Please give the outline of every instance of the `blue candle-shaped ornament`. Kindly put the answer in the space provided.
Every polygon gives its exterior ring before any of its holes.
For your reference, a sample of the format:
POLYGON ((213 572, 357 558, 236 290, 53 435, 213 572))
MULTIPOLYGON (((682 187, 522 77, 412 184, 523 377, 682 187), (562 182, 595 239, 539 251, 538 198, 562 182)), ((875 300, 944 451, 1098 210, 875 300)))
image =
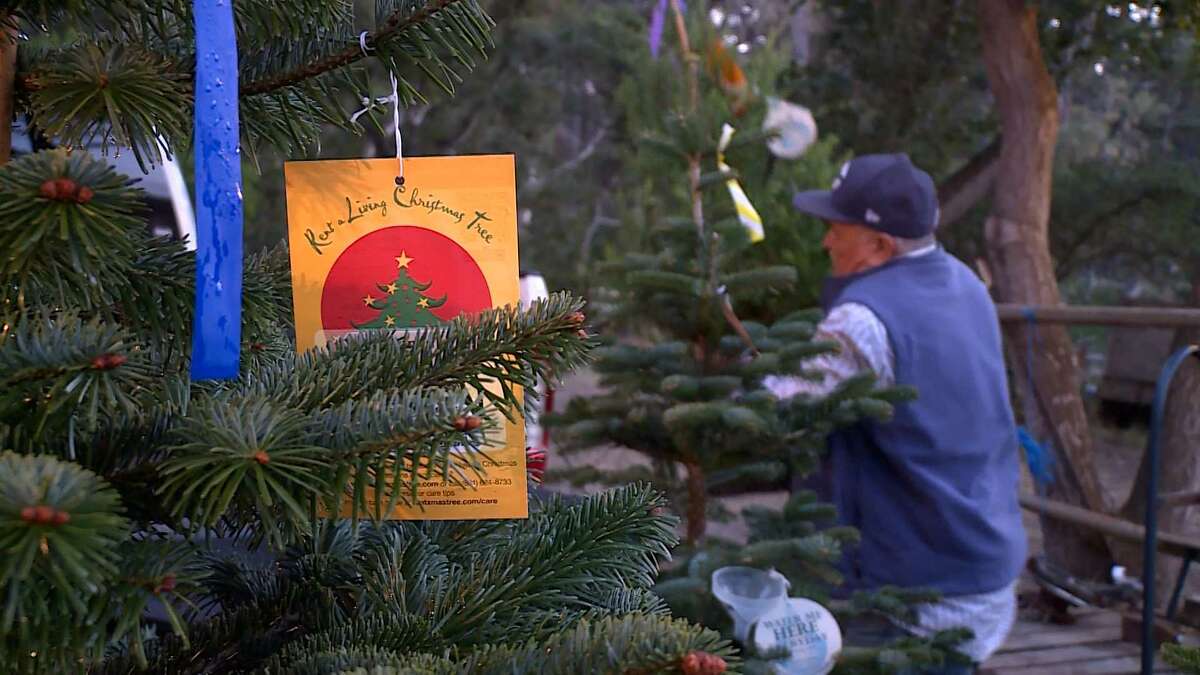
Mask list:
POLYGON ((190 376, 196 380, 236 378, 238 374, 241 328, 243 199, 241 189, 238 100, 238 66, 232 0, 194 0, 196 47, 195 108, 195 191, 197 244, 196 257, 196 289, 190 376))

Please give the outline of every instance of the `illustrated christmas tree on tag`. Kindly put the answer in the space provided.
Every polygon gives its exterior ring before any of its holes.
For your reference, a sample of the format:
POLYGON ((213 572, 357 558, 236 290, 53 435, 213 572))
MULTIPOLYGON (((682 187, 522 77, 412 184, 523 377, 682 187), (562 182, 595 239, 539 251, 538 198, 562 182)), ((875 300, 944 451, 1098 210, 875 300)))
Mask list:
MULTIPOLYGON (((435 328, 458 317, 505 305, 519 306, 514 157, 507 155, 405 158, 403 183, 396 182, 396 159, 285 162, 285 175, 297 346, 298 352, 325 346, 349 334, 364 331, 389 331, 396 335, 435 328)), ((496 418, 499 431, 488 438, 486 476, 469 478, 470 487, 432 479, 421 484, 418 506, 398 506, 388 516, 399 519, 453 519, 526 517, 527 511, 523 421, 496 418)))
POLYGON ((406 251, 402 251, 396 259, 398 270, 398 277, 387 285, 377 283, 377 289, 387 294, 378 299, 369 294, 363 298, 364 305, 380 312, 374 320, 361 324, 353 324, 356 329, 416 328, 444 323, 443 319, 434 314, 432 310, 442 307, 446 302, 446 296, 433 300, 421 293, 428 290, 432 282, 422 284, 412 279, 408 272, 407 268, 413 259, 406 255, 406 251))

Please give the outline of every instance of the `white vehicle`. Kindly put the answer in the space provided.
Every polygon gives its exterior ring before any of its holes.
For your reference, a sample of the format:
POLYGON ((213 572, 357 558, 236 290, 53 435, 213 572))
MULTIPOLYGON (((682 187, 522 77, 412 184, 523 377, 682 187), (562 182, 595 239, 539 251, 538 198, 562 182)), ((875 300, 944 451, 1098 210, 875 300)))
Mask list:
MULTIPOLYGON (((536 409, 530 409, 526 418, 526 446, 542 450, 546 449, 548 439, 539 420, 541 413, 551 411, 548 405, 552 400, 553 392, 549 391, 547 385, 544 381, 540 381, 536 389, 539 396, 539 403, 536 409)), ((544 278, 537 272, 523 270, 520 274, 520 306, 522 310, 528 309, 534 301, 547 298, 548 292, 544 278)))
MULTIPOLYGON (((103 157, 99 144, 86 148, 93 156, 104 159, 114 170, 135 180, 135 185, 145 191, 149 211, 147 220, 150 231, 153 235, 174 237, 183 240, 188 250, 195 250, 195 229, 194 214, 187 186, 184 180, 177 158, 164 159, 150 169, 150 174, 143 173, 131 151, 125 150, 118 153, 110 145, 108 157, 103 157)), ((36 147, 23 122, 19 121, 13 125, 12 152, 14 158, 40 150, 55 147, 54 143, 38 143, 36 147)))

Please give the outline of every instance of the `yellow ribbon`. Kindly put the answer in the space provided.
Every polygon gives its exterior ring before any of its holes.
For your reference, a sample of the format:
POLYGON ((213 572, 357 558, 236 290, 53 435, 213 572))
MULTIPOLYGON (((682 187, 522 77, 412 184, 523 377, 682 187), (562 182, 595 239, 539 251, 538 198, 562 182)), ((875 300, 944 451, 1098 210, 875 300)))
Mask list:
MULTIPOLYGON (((764 232, 761 218, 736 179, 730 178, 725 182, 736 208, 739 221, 748 231, 751 242, 756 243, 764 239, 764 232)), ((736 130, 727 123, 723 125, 722 132, 717 151, 717 166, 723 172, 732 173, 732 169, 724 162, 724 151, 736 130)))

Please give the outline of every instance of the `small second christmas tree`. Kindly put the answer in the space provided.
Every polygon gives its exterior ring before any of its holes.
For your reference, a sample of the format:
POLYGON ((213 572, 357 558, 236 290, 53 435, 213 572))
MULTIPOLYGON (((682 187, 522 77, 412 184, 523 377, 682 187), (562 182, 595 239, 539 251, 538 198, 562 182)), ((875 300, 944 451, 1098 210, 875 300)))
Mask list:
POLYGON ((644 228, 628 227, 642 237, 639 247, 606 265, 605 304, 593 303, 593 311, 628 336, 598 350, 595 365, 601 392, 572 399, 563 413, 551 419, 566 450, 618 446, 638 451, 650 459, 651 468, 633 467, 605 476, 591 466, 550 474, 548 478, 590 483, 646 477, 670 494, 672 506, 685 516, 685 542, 655 589, 675 614, 721 631, 744 651, 743 673, 772 673, 774 653, 759 653, 746 633, 739 635, 712 591, 712 573, 725 566, 779 571, 790 583, 790 596, 823 603, 843 624, 845 641, 833 674, 896 673, 911 667, 955 662, 954 646, 965 636, 960 630, 875 644, 848 622, 912 622, 912 605, 937 598, 922 589, 885 589, 847 594, 839 564, 845 550, 858 544, 857 530, 835 526, 836 509, 801 484, 819 465, 828 432, 867 419, 883 420, 914 393, 907 388, 878 389, 870 373, 849 378, 824 395, 800 395, 782 400, 764 386, 765 376, 784 373, 821 382, 810 359, 837 349, 837 344, 817 339, 821 311, 795 309, 796 298, 812 297, 808 248, 795 247, 796 257, 782 251, 804 234, 795 230, 800 217, 780 210, 774 220, 762 220, 766 238, 754 244, 739 204, 725 186, 736 177, 746 198, 769 209, 765 195, 789 193, 800 164, 828 159, 828 154, 787 163, 770 158, 761 129, 767 106, 763 96, 730 95, 721 82, 730 71, 744 77, 736 63, 702 77, 691 45, 713 45, 719 40, 702 10, 695 8, 688 24, 697 40, 679 34, 681 57, 662 56, 631 75, 621 88, 630 108, 628 136, 642 138, 626 202, 644 205, 644 228), (783 509, 756 507, 742 512, 748 532, 745 543, 722 540, 707 533, 708 520, 721 512, 714 495, 790 492, 783 509), (736 175, 719 164, 722 128, 735 123, 741 128, 728 148, 736 175), (743 169, 757 164, 767 168, 761 172, 743 169))
POLYGON ((438 299, 432 299, 422 294, 431 286, 432 282, 420 283, 410 276, 407 267, 413 260, 403 250, 396 258, 398 270, 396 279, 387 284, 376 284, 378 290, 386 294, 380 299, 368 293, 363 299, 364 305, 380 311, 377 317, 366 323, 353 325, 359 329, 398 329, 422 327, 436 325, 443 323, 442 319, 432 313, 431 309, 440 307, 446 303, 446 295, 438 299))

